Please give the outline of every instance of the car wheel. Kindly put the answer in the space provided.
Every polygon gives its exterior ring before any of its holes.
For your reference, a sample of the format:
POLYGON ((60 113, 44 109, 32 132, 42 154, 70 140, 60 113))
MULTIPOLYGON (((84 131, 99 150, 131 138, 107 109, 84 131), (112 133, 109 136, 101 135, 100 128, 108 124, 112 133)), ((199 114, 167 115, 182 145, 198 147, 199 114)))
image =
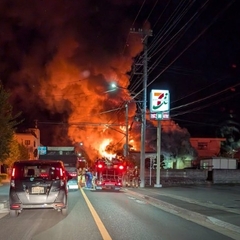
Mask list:
POLYGON ((67 196, 65 196, 64 200, 65 208, 63 208, 62 207, 61 212, 63 216, 67 216, 68 214, 68 205, 67 196))
POLYGON ((10 210, 10 216, 13 217, 17 217, 19 214, 18 210, 10 210))
POLYGON ((68 214, 68 208, 63 208, 62 210, 61 208, 61 212, 63 216, 67 216, 68 214))

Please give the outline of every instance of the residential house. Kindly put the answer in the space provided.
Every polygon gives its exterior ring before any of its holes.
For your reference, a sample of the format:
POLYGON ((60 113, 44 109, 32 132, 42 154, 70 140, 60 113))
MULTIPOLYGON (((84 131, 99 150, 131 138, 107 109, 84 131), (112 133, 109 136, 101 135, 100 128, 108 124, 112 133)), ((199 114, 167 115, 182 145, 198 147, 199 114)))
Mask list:
POLYGON ((31 160, 38 159, 39 157, 38 148, 40 145, 40 130, 36 128, 30 128, 25 131, 26 132, 20 133, 15 133, 16 141, 17 139, 18 143, 22 144, 28 149, 29 155, 31 160))
MULTIPOLYGON (((198 159, 186 159, 184 160, 180 159, 176 161, 177 160, 171 159, 165 159, 165 168, 180 169, 186 168, 187 167, 191 167, 198 164, 200 160, 200 159, 208 157, 219 156, 221 147, 221 142, 225 141, 227 139, 223 138, 190 138, 190 142, 193 148, 195 148, 198 153, 198 159)), ((138 165, 140 164, 140 152, 129 152, 129 156, 133 162, 138 165)), ((145 157, 147 161, 153 161, 157 158, 157 153, 155 152, 145 152, 145 157)))

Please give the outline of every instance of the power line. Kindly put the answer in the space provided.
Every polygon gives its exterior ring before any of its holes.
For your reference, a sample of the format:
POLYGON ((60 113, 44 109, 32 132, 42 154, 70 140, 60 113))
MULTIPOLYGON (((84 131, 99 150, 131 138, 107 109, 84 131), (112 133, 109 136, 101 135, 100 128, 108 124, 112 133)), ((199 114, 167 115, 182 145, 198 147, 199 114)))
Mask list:
POLYGON ((156 5, 158 2, 158 0, 156 0, 154 6, 153 6, 151 11, 150 12, 143 25, 144 26, 147 22, 153 11, 156 6, 156 5))
MULTIPOLYGON (((161 76, 175 61, 179 59, 180 55, 181 57, 183 53, 190 48, 193 44, 194 43, 209 29, 218 18, 224 12, 232 5, 235 0, 233 0, 221 11, 217 14, 214 18, 199 34, 183 49, 168 65, 154 78, 151 82, 147 84, 147 87, 157 80, 159 76, 161 76)), ((140 93, 144 91, 144 89, 143 89, 139 91, 139 93, 134 96, 133 97, 133 98, 137 97, 140 93)))
MULTIPOLYGON (((183 4, 183 2, 180 2, 180 3, 177 7, 173 13, 170 17, 168 21, 171 22, 171 18, 175 17, 173 16, 177 14, 183 4)), ((149 46, 151 47, 147 50, 150 52, 149 49, 151 49, 152 48, 153 50, 153 46, 154 46, 158 43, 159 39, 158 41, 158 35, 162 34, 161 33, 160 31, 157 35, 157 37, 153 39, 157 39, 149 46)), ((131 88, 135 88, 135 89, 139 87, 140 83, 135 82, 135 85, 131 88)), ((141 64, 139 64, 139 59, 137 63, 135 63, 135 67, 137 65, 139 65, 138 70, 141 68, 139 67, 143 65, 141 64)), ((184 11, 186 12, 187 9, 185 7, 184 11)), ((175 26, 177 21, 177 19, 175 22, 175 26)), ((167 26, 166 24, 168 23, 165 23, 166 28, 167 26)), ((153 69, 154 68, 151 68, 151 72, 153 69)), ((178 16, 178 20, 180 19, 178 16)))
POLYGON ((169 5, 171 1, 172 0, 169 0, 162 12, 163 13, 159 14, 159 16, 152 28, 154 29, 156 25, 162 16, 169 5))
MULTIPOLYGON (((131 29, 133 27, 142 9, 146 1, 147 0, 144 0, 135 18, 132 24, 131 29)), ((127 43, 129 39, 130 33, 129 31, 125 44, 124 43, 124 48, 122 54, 123 55, 124 54, 127 44, 127 43)))
POLYGON ((190 94, 186 95, 183 97, 171 102, 171 104, 184 99, 193 95, 195 95, 195 94, 207 89, 207 88, 211 87, 215 85, 221 81, 222 81, 228 78, 230 76, 228 75, 222 78, 217 81, 215 81, 215 82, 208 85, 207 86, 192 92, 190 94))
POLYGON ((223 98, 223 99, 212 102, 203 106, 197 107, 193 109, 185 111, 175 114, 171 114, 171 117, 174 117, 182 115, 196 111, 212 106, 218 104, 218 103, 226 101, 240 94, 240 92, 235 94, 234 94, 230 96, 223 98))
POLYGON ((171 109, 172 110, 176 110, 180 108, 187 107, 193 104, 195 104, 203 101, 218 95, 230 90, 232 89, 230 88, 234 88, 240 85, 240 83, 238 83, 234 85, 226 88, 220 91, 215 93, 208 96, 194 101, 190 103, 185 104, 171 109))

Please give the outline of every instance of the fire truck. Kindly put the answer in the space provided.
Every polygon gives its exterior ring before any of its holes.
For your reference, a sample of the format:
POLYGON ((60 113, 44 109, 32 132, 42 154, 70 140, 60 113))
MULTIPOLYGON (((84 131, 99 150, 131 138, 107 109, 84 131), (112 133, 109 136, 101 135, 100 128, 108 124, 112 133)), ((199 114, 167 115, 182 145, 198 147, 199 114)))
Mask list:
POLYGON ((122 183, 126 168, 121 160, 115 159, 110 160, 105 158, 101 158, 103 159, 97 159, 94 164, 95 182, 94 180, 95 189, 98 190, 109 189, 119 191, 122 187, 122 183))

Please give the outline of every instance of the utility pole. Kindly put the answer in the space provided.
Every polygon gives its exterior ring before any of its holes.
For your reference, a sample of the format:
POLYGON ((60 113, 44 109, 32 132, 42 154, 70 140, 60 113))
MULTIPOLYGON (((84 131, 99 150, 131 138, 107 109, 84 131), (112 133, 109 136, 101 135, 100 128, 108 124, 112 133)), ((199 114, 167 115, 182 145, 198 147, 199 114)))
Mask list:
POLYGON ((129 136, 128 129, 129 131, 128 127, 129 123, 128 118, 128 101, 125 105, 125 117, 126 121, 125 119, 126 125, 125 140, 125 158, 127 159, 129 155, 129 138, 128 138, 129 136))
POLYGON ((137 33, 142 35, 143 39, 143 87, 143 100, 142 113, 141 132, 141 147, 140 166, 140 178, 141 182, 140 183, 140 187, 145 187, 145 150, 146 132, 146 118, 147 98, 147 90, 148 70, 148 63, 147 65, 148 60, 147 49, 147 45, 148 37, 153 35, 152 34, 152 30, 146 30, 140 29, 136 32, 135 29, 131 29, 132 34, 133 33, 137 33))

